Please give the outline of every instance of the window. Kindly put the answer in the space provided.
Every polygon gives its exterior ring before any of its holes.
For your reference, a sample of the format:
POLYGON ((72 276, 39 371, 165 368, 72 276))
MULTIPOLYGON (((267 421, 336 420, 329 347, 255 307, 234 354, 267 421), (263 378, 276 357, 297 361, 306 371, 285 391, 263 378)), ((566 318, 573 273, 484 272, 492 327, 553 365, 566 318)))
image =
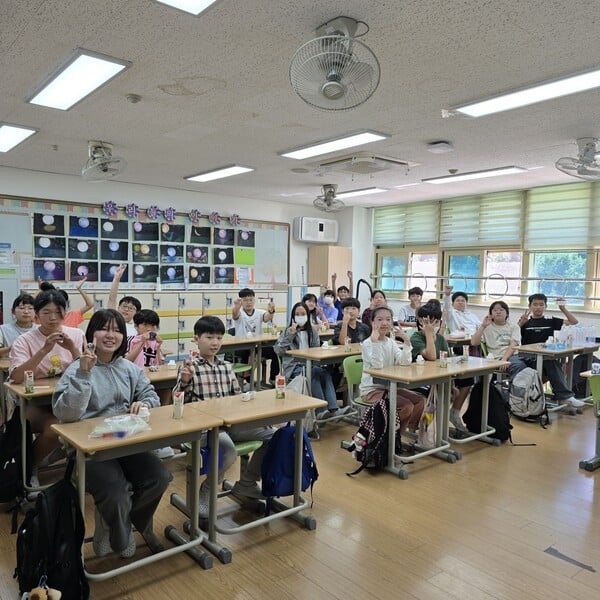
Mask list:
POLYGON ((416 286, 421 287, 425 293, 432 293, 437 289, 438 269, 438 252, 425 252, 423 253, 411 253, 410 258, 410 273, 412 274, 409 278, 408 288, 416 286))
POLYGON ((449 275, 448 280, 449 285, 453 286, 455 291, 463 291, 469 294, 478 294, 480 286, 481 255, 479 254, 454 254, 449 256, 448 267, 448 271, 449 275))
POLYGON ((566 297, 569 305, 583 306, 585 295, 585 281, 572 281, 576 279, 586 280, 586 273, 587 251, 565 251, 563 252, 535 252, 530 255, 530 278, 537 278, 529 284, 529 294, 536 293, 543 293, 552 301, 559 297, 566 297))
POLYGON ((485 278, 483 288, 484 293, 488 299, 503 299, 514 303, 518 303, 520 299, 521 289, 521 281, 522 253, 518 251, 488 251, 485 257, 485 278))
POLYGON ((380 258, 380 271, 379 269, 380 279, 376 287, 386 292, 406 289, 406 281, 405 277, 407 270, 408 254, 394 256, 392 255, 382 255, 380 258))

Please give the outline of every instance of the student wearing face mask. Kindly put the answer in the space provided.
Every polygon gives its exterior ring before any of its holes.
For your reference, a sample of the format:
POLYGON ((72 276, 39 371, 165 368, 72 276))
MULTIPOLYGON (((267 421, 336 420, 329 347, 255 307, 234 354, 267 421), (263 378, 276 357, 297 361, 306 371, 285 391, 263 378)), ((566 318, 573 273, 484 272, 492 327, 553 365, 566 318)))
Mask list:
POLYGON ((338 319, 338 310, 335 304, 335 292, 331 289, 325 289, 323 285, 321 288, 321 294, 318 300, 318 304, 322 309, 324 315, 329 324, 333 327, 338 319))
MULTIPOLYGON (((304 302, 298 302, 292 307, 289 325, 279 338, 274 347, 275 352, 282 359, 282 367, 287 381, 291 381, 295 377, 300 374, 305 366, 305 360, 286 354, 287 350, 302 349, 321 346, 318 333, 309 321, 309 314, 310 310, 304 302)), ((316 414, 320 418, 328 418, 332 416, 342 416, 352 409, 348 406, 342 408, 338 407, 335 389, 330 373, 324 368, 313 364, 311 374, 311 388, 313 397, 327 401, 327 408, 316 414)))

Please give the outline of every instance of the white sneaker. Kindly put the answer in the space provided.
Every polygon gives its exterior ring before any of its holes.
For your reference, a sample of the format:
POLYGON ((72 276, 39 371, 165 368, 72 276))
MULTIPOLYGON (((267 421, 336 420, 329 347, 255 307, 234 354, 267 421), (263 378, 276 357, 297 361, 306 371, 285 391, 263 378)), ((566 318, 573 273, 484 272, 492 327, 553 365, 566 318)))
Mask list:
POLYGON ((122 551, 121 550, 120 556, 123 558, 130 558, 134 556, 136 551, 136 544, 133 531, 131 529, 130 533, 127 547, 122 551))
POLYGON ((174 452, 173 448, 169 446, 169 447, 158 448, 158 449, 153 450, 153 453, 160 459, 164 459, 173 457, 175 453, 174 452))
POLYGON ((203 483, 200 488, 199 497, 198 514, 199 518, 208 518, 209 514, 209 509, 210 493, 209 486, 203 483))
POLYGON ((585 402, 582 400, 578 399, 573 396, 570 397, 564 400, 565 403, 567 403, 576 408, 580 408, 584 406, 585 406, 585 402))
POLYGON ((451 409, 450 412, 449 419, 454 428, 460 431, 466 432, 467 429, 462 420, 459 410, 455 409, 451 409))

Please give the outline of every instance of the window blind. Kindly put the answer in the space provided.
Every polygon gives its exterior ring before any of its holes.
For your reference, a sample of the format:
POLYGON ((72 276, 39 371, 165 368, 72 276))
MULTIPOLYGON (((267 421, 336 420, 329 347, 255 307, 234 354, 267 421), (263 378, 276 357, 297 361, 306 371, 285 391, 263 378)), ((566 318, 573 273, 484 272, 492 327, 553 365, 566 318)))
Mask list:
POLYGON ((439 202, 424 202, 420 203, 375 208, 373 219, 373 244, 378 245, 393 245, 398 246, 436 244, 438 240, 439 218, 439 202))
POLYGON ((440 229, 440 247, 445 248, 520 246, 522 231, 522 211, 523 191, 509 191, 444 201, 441 206, 440 229))

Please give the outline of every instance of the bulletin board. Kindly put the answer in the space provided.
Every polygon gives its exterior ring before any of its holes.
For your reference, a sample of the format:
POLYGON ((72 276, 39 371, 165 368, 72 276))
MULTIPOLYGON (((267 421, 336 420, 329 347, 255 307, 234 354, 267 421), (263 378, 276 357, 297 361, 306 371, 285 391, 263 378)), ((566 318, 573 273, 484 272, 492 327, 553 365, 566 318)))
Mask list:
POLYGON ((136 206, 119 207, 112 202, 97 206, 6 196, 0 196, 0 239, 12 244, 20 266, 21 283, 34 282, 39 279, 58 282, 78 281, 85 276, 93 288, 109 288, 116 268, 122 263, 128 266, 121 280, 122 284, 135 289, 179 289, 226 288, 234 286, 271 287, 288 284, 290 224, 251 220, 235 215, 230 218, 214 214, 202 216, 195 210, 179 214, 169 208, 168 221, 158 207, 146 210, 136 206))

